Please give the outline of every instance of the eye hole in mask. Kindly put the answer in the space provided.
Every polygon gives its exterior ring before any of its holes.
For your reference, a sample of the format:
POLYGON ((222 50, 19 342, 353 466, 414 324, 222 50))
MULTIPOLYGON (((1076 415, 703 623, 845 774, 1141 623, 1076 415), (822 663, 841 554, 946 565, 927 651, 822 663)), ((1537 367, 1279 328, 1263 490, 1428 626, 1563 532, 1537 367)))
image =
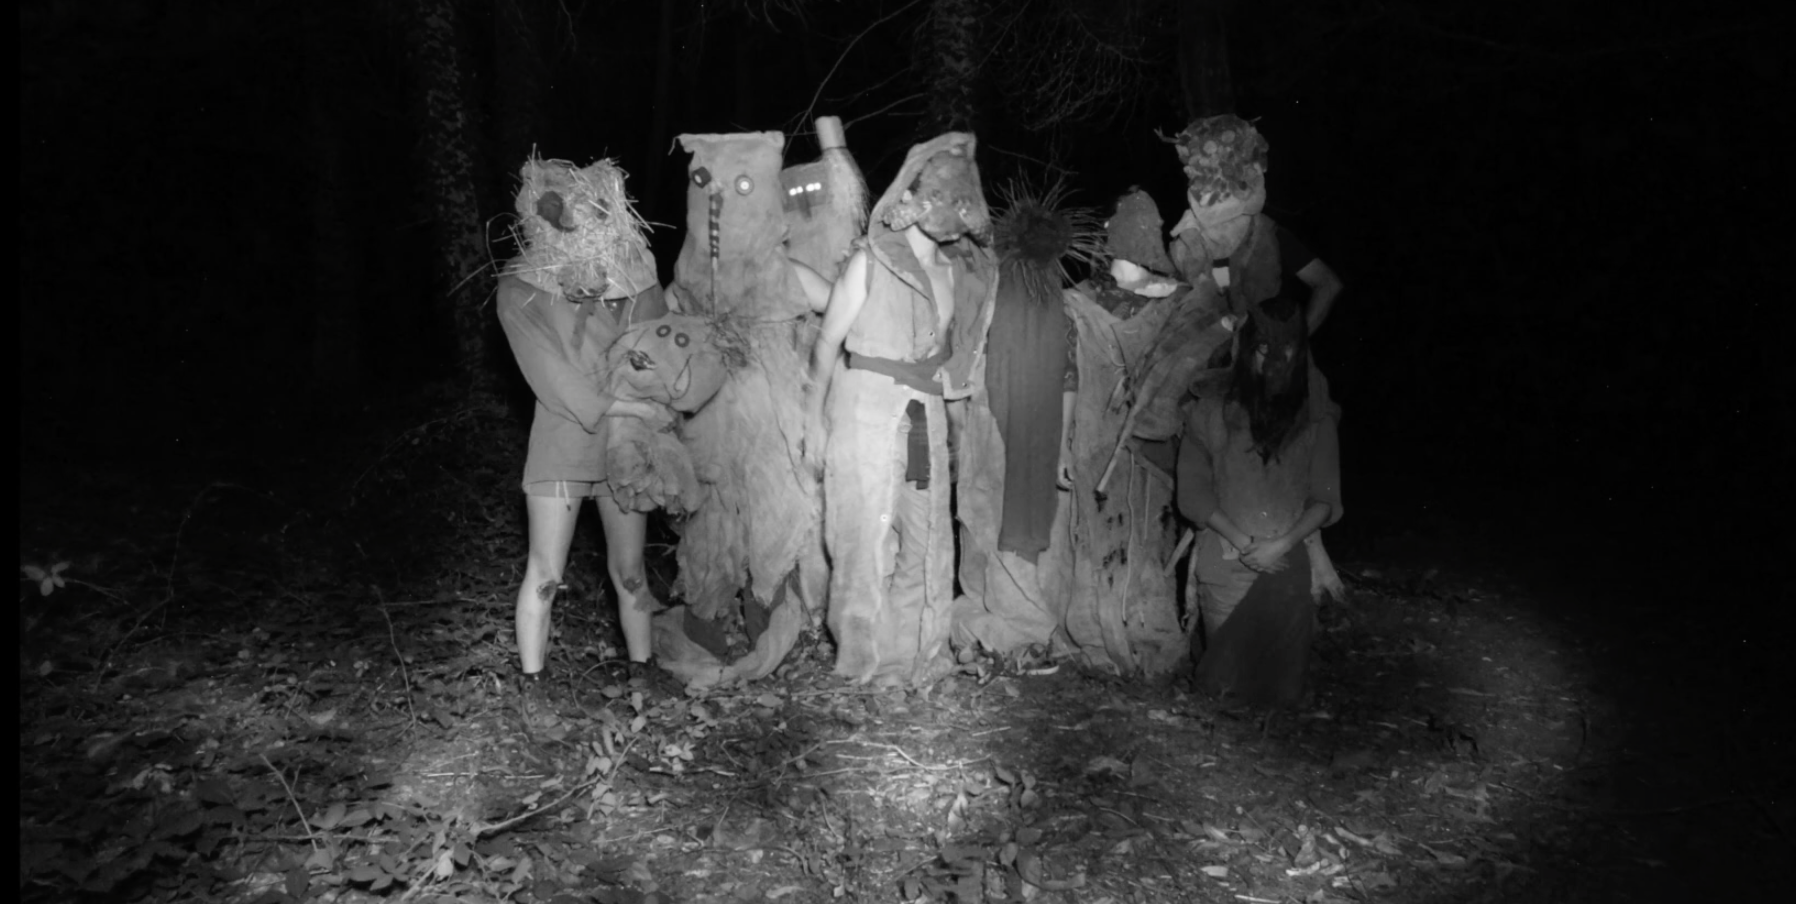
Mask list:
POLYGON ((660 338, 664 338, 670 334, 671 330, 670 326, 663 324, 656 329, 656 336, 660 338))
POLYGON ((699 187, 705 187, 712 181, 712 177, 707 167, 700 167, 691 173, 694 184, 699 187))
POLYGON ((567 211, 563 197, 557 192, 552 190, 543 193, 537 200, 535 204, 535 210, 538 216, 557 230, 563 232, 574 232, 574 227, 565 221, 567 211))

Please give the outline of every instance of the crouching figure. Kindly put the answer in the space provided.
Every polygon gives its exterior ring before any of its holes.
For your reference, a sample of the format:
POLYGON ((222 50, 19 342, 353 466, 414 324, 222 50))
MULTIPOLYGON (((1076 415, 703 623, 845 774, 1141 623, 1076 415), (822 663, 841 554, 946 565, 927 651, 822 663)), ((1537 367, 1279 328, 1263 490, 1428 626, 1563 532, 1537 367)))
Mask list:
POLYGON ((1241 325, 1237 354, 1226 390, 1205 393, 1187 409, 1178 465, 1178 499, 1181 512, 1202 528, 1192 557, 1202 631, 1192 631, 1198 688, 1256 706, 1287 706, 1302 700, 1321 585, 1312 578, 1311 556, 1322 556, 1319 531, 1342 517, 1336 424, 1340 412, 1328 398, 1326 386, 1308 362, 1307 329, 1301 309, 1282 298, 1256 307, 1241 325))

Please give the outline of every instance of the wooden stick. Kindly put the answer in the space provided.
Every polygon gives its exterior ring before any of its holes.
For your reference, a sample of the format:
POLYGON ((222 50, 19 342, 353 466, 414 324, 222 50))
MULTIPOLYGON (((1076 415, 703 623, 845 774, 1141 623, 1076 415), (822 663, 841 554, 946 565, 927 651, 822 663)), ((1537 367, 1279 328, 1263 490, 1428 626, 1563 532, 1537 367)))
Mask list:
POLYGON ((1163 575, 1170 575, 1176 568, 1178 562, 1192 544, 1195 536, 1194 528, 1186 527, 1182 537, 1169 558, 1165 563, 1162 570, 1163 575))

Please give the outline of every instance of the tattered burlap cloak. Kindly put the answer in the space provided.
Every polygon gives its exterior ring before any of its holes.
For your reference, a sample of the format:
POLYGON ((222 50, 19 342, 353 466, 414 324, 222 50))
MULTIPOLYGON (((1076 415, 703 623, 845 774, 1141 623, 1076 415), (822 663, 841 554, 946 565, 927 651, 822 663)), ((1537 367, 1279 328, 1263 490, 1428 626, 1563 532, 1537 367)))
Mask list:
POLYGON ((1072 424, 1074 507, 1070 534, 1074 557, 1071 598, 1063 622, 1068 642, 1091 662, 1127 675, 1162 676, 1174 669, 1187 647, 1172 564, 1179 537, 1171 475, 1145 460, 1135 439, 1160 440, 1174 436, 1179 428, 1178 406, 1211 354, 1230 338, 1214 286, 1204 281, 1191 289, 1148 303, 1127 320, 1119 320, 1100 305, 1092 291, 1069 291, 1068 306, 1077 327, 1080 383, 1072 424))
POLYGON ((1207 283, 1166 297, 1118 307, 1131 315, 1120 319, 1101 305, 1089 283, 1064 292, 1064 305, 1076 331, 1077 387, 1070 430, 1072 490, 1061 495, 1046 548, 1031 566, 1024 556, 997 549, 1003 497, 1003 444, 994 418, 975 403, 960 440, 963 597, 956 609, 956 635, 999 652, 1052 641, 1057 653, 1072 655, 1096 667, 1128 675, 1163 676, 1178 663, 1187 645, 1171 561, 1178 543, 1172 476, 1144 459, 1134 438, 1165 439, 1178 433, 1180 401, 1212 353, 1229 338, 1216 288, 1207 283))
MULTIPOLYGON (((819 617, 827 596, 828 571, 822 548, 820 482, 801 460, 808 356, 816 335, 816 320, 789 258, 780 132, 681 136, 679 141, 694 156, 689 165, 687 232, 668 297, 678 311, 708 319, 730 369, 715 397, 689 419, 682 431, 702 488, 702 500, 681 530, 678 589, 695 617, 712 620, 727 610, 741 591, 754 650, 728 665, 686 635, 683 610, 656 620, 656 652, 662 666, 693 685, 760 678, 775 669, 809 621, 819 617)), ((814 267, 837 263, 858 226, 855 193, 840 185, 834 202, 804 213, 849 220, 851 229, 809 228, 802 256, 814 267), (833 240, 843 245, 836 254, 819 246, 833 240)))

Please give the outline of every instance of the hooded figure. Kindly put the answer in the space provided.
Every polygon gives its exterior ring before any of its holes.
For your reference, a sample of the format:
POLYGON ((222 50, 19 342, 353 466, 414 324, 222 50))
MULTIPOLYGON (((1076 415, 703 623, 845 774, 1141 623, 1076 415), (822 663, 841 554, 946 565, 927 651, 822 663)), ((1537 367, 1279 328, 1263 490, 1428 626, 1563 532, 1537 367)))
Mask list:
POLYGON ((832 560, 829 624, 838 645, 836 673, 857 682, 917 686, 933 681, 952 667, 948 650, 953 600, 954 537, 949 508, 950 483, 946 401, 969 394, 991 316, 996 264, 984 246, 990 217, 978 176, 973 135, 949 133, 911 149, 897 177, 872 210, 870 229, 836 281, 812 359, 814 425, 823 423, 827 439, 814 427, 807 454, 814 459, 823 444, 826 543, 832 560))

